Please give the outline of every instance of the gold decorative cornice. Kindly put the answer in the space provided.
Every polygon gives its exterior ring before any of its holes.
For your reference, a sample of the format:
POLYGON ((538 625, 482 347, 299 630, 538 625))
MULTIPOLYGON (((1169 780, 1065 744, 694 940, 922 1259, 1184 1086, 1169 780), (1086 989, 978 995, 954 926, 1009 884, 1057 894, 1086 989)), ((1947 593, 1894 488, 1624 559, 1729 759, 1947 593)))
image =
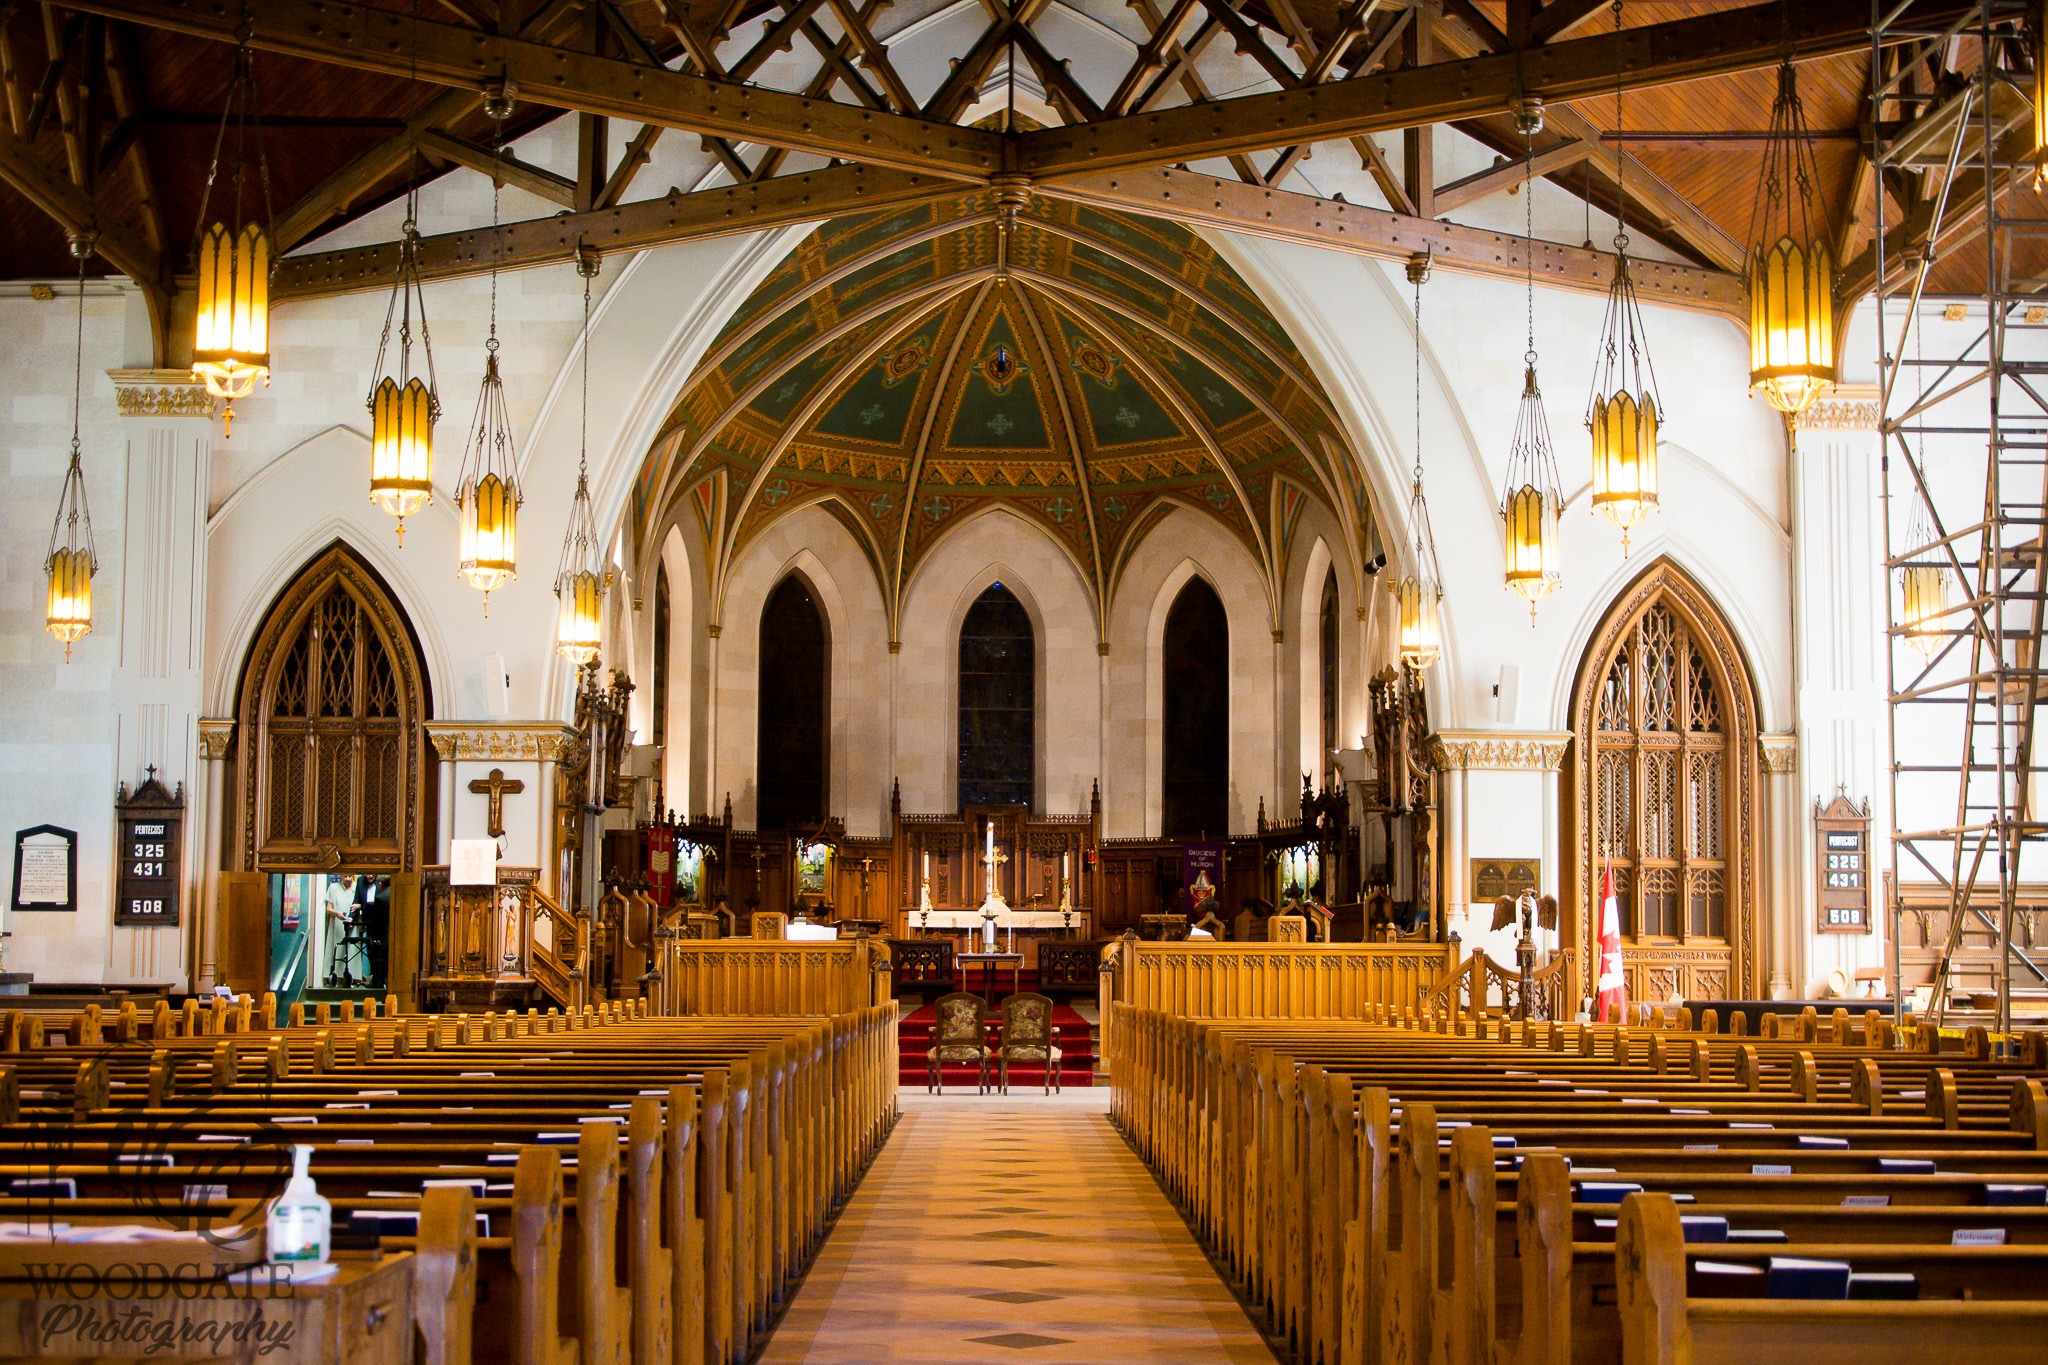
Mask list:
POLYGON ((1471 769, 1554 772, 1560 769, 1571 735, 1567 732, 1438 731, 1427 739, 1427 754, 1438 770, 1471 769))
POLYGON ((496 724, 453 722, 430 722, 424 727, 438 757, 445 761, 557 761, 576 732, 555 722, 508 722, 496 724))
POLYGON ((227 756, 233 738, 235 723, 232 719, 200 718, 198 722, 199 756, 206 760, 220 760, 227 756))
POLYGON ((1842 431, 1859 430, 1876 431, 1879 424, 1879 393, 1874 385, 1846 385, 1838 387, 1794 418, 1794 427, 1800 431, 1842 431))
POLYGON ((123 417, 192 417, 210 420, 216 413, 217 399, 188 370, 118 369, 106 372, 115 384, 117 409, 123 417))
POLYGON ((1762 769, 1767 775, 1793 774, 1798 771, 1798 742, 1796 734, 1765 734, 1759 736, 1762 769))

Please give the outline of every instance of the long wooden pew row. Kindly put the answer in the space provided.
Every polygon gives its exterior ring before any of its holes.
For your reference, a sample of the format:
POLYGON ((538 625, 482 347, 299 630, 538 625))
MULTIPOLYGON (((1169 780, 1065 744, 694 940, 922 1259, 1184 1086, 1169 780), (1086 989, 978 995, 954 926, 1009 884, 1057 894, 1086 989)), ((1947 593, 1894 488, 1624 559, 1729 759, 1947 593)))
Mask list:
MULTIPOLYGON (((341 1218, 399 1229, 374 1240, 383 1252, 405 1254, 430 1236, 429 1198, 457 1187, 484 1217, 472 1272, 488 1302, 514 1303, 517 1313, 478 1311, 470 1337, 480 1359, 728 1362, 745 1357, 894 1118, 894 1005, 829 1020, 630 1019, 619 1009, 551 1034, 526 1017, 480 1025, 407 1018, 350 1030, 288 1029, 266 1038, 219 1040, 186 1086, 163 1082, 165 1048, 23 1052, 5 1065, 30 1142, 0 1141, 0 1168, 9 1180, 67 1180, 66 1217, 132 1209, 138 1198, 197 1214, 256 1204, 275 1181, 277 1162, 244 1159, 283 1139, 312 1140, 317 1178, 341 1218), (98 1072, 86 1095, 62 1081, 70 1067, 98 1072), (142 1084, 113 1090, 105 1076, 144 1068, 142 1084), (26 1087, 17 1072, 35 1065, 55 1068, 26 1087), (201 1200, 186 1205, 197 1175, 201 1200)), ((51 1208, 46 1188, 7 1200, 8 1221, 51 1208)), ((433 1335, 453 1350, 452 1313, 444 1310, 433 1335)))
MULTIPOLYGON (((1757 1101, 1703 1128, 1694 1101, 1756 1098, 1752 1090, 1665 1074, 1629 1051, 1625 1034, 1567 1056, 1449 1036, 1401 1038, 1382 1030, 1180 1021, 1132 1013, 1111 1058, 1118 1118, 1195 1221, 1306 1360, 1408 1358, 1408 1348, 1451 1350, 1450 1327, 1482 1319, 1474 1311, 1436 1311, 1439 1285, 1423 1291, 1415 1267, 1448 1256, 1457 1183, 1438 1162, 1437 1140, 1402 1142, 1402 1132, 1437 1131, 1435 1110, 1465 1108, 1468 1125, 1498 1112, 1513 1124, 1515 1156, 1549 1144, 1611 1188, 1636 1175, 1623 1161, 1655 1164, 1668 1184, 1715 1184, 1696 1199, 1773 1202, 1790 1190, 1804 1200, 1889 1198, 1905 1184, 1913 1201, 1937 1207, 1920 1222, 1923 1234, 1940 1231, 1939 1201, 1971 1197, 1987 1183, 1948 1176, 1877 1177, 1875 1160, 1956 1162, 2006 1172, 2012 1182, 2044 1177, 2040 1081, 1958 1064, 1967 1088, 2011 1090, 2005 1125, 1918 1114, 1911 1120, 1819 1101, 1812 1084, 1757 1101), (1375 1085, 1353 1088, 1330 1044, 1355 1036, 1372 1038, 1375 1067, 1398 1088, 1399 1102, 1375 1085), (1475 1093, 1459 1063, 1495 1063, 1475 1093), (1264 1050, 1229 1045, 1233 1030, 1271 1043, 1264 1050), (1404 1288, 1407 1296, 1387 1323, 1382 1298, 1404 1288), (1800 1172, 1787 1180, 1759 1178, 1755 1167, 1800 1172), (1745 1196, 1744 1181, 1777 1187, 1767 1196, 1745 1196), (1639 1142, 1641 1128, 1663 1125, 1655 1146, 1639 1142), (1416 1102, 1434 1087, 1443 1103, 1426 1110, 1416 1102), (1661 1102, 1654 1092, 1680 1086, 1692 1092, 1661 1102), (1611 1181, 1592 1160, 1622 1167, 1611 1181), (1287 1067, 1269 1065, 1278 1048, 1286 1051, 1287 1067), (1498 1074, 1504 1057, 1518 1077, 1498 1074)), ((1465 1242, 1496 1233, 1505 1211, 1508 1245, 1515 1245, 1513 1174, 1502 1200, 1485 1195, 1485 1219, 1471 1219, 1465 1242)), ((1926 1057, 1865 1059, 1897 1088, 1928 1071, 1926 1057)), ((1460 1326, 1468 1340, 1449 1359, 1491 1360, 1491 1341, 1460 1326)), ((1863 1220, 1857 1235, 1879 1226, 1893 1242, 1909 1230, 1902 1221, 1863 1220)), ((1835 1236, 1809 1213, 1786 1234, 1835 1236)), ((1812 1076, 1817 1067, 1793 1056, 1782 1072, 1812 1076)), ((1563 1219, 1567 1246, 1574 1221, 1567 1178, 1563 1219)), ((1489 1179, 1499 1158, 1488 1135, 1485 1166, 1489 1179)), ((1604 1254, 1611 1283, 1612 1241, 1594 1253, 1604 1254)), ((1445 1142, 1475 1141, 1454 1128, 1445 1142)))

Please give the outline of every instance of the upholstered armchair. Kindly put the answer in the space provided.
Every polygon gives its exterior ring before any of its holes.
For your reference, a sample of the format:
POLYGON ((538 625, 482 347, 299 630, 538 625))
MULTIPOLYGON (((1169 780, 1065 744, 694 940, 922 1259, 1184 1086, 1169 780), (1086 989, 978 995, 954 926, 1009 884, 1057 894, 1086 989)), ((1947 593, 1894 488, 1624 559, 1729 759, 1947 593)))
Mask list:
POLYGON ((1059 1090, 1059 1069, 1062 1053, 1054 1043, 1053 1002, 1042 994, 1020 993, 1005 998, 1001 1008, 1001 1039, 997 1051, 1000 1090, 1007 1094, 1009 1064, 1013 1061, 1040 1063, 1044 1065, 1045 1089, 1049 1093, 1059 1090))
POLYGON ((987 1092, 989 1052, 985 1042, 986 1007, 980 996, 970 992, 955 992, 941 997, 934 1004, 935 1017, 927 1053, 928 1093, 942 1090, 942 1067, 944 1063, 973 1062, 977 1068, 979 1093, 987 1092))

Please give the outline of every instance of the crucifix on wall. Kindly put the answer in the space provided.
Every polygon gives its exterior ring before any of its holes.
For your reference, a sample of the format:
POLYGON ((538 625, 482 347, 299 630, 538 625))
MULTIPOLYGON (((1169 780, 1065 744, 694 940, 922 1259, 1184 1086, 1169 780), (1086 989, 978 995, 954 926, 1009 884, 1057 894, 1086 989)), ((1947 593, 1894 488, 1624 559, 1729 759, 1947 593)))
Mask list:
POLYGON ((487 832, 491 838, 501 838, 505 833, 503 819, 503 799, 506 794, 520 794, 524 787, 523 780, 505 778, 501 768, 493 768, 487 778, 473 780, 468 787, 470 793, 488 795, 487 832))

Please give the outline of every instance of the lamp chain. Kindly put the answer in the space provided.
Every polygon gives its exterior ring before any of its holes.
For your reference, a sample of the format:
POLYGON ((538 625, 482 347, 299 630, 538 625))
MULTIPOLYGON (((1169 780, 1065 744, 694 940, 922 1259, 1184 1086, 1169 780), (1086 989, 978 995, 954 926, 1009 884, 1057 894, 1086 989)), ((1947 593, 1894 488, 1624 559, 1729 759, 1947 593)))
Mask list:
MULTIPOLYGON (((1617 55, 1615 106, 1615 130, 1618 138, 1622 131, 1623 88, 1626 59, 1626 48, 1623 33, 1623 0, 1613 0, 1612 9, 1615 27, 1617 55)), ((1619 254, 1625 255, 1628 243, 1626 230, 1625 173, 1628 153, 1625 142, 1617 144, 1615 163, 1617 191, 1616 210, 1617 229, 1614 244, 1619 254)))
MULTIPOLYGON (((1414 467, 1413 474, 1416 491, 1420 492, 1423 477, 1422 460, 1422 433, 1420 391, 1420 356, 1422 336, 1421 321, 1421 278, 1417 277, 1413 279, 1414 289, 1414 387, 1415 401, 1414 422, 1415 426, 1414 467)), ((1418 528, 1418 549, 1420 542, 1420 532, 1418 528)))
POLYGON ((1525 206, 1525 242, 1524 246, 1526 297, 1525 365, 1533 367, 1536 357, 1533 335, 1533 198, 1534 186, 1533 163, 1533 129, 1525 132, 1525 181, 1523 191, 1525 206))
POLYGON ((581 380, 582 388, 579 436, 579 492, 585 488, 587 472, 587 435, 589 380, 589 322, 592 272, 583 274, 583 305, 581 380))

